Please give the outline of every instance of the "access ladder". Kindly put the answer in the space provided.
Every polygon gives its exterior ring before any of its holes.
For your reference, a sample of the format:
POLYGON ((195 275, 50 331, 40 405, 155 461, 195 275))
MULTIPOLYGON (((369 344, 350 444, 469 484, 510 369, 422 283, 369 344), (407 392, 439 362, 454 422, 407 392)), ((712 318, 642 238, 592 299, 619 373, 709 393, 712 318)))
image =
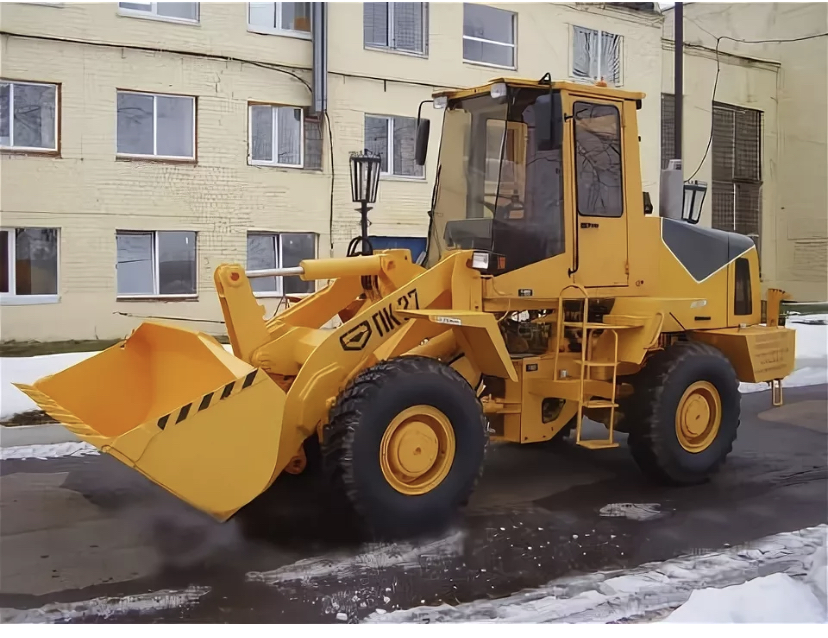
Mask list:
POLYGON ((587 292, 580 284, 570 284, 562 290, 558 298, 558 315, 556 329, 556 348, 554 364, 554 378, 560 381, 559 356, 565 328, 572 328, 581 339, 581 347, 578 378, 572 381, 580 384, 577 397, 578 407, 576 427, 576 444, 589 449, 604 449, 618 447, 618 443, 614 441, 614 433, 615 411, 618 406, 616 401, 618 358, 618 330, 640 327, 631 325, 620 325, 589 322, 589 297, 587 292), (600 439, 582 440, 581 435, 583 412, 584 408, 610 408, 610 417, 607 424, 608 432, 608 439, 600 439), (596 368, 608 368, 612 370, 610 398, 595 399, 586 395, 586 382, 593 380, 591 371, 596 368), (595 330, 609 331, 613 336, 613 354, 611 361, 594 361, 592 357, 592 337, 595 330), (569 322, 564 319, 564 293, 571 288, 577 289, 582 295, 576 299, 583 302, 582 321, 569 322))

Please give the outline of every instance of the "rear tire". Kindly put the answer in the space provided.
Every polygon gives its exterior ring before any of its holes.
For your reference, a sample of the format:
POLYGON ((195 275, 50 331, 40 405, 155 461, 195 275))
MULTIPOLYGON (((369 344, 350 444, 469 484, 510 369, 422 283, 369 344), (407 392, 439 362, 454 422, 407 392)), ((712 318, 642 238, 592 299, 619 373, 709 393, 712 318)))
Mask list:
MULTIPOLYGON (((409 356, 384 361, 360 373, 344 391, 331 411, 329 425, 325 428, 322 446, 323 464, 331 482, 336 502, 345 504, 361 530, 375 537, 392 537, 420 533, 445 526, 471 495, 481 474, 488 441, 487 425, 477 396, 466 380, 449 366, 431 358, 409 356), (428 450, 437 450, 434 462, 423 474, 405 484, 393 473, 400 465, 392 451, 405 449, 406 436, 426 437, 423 456, 405 457, 404 461, 434 456, 428 450), (424 428, 430 423, 439 436, 432 437, 424 428), (432 439, 438 443, 431 449, 432 439)), ((406 448, 410 454, 421 454, 418 442, 415 449, 406 448)))
POLYGON ((740 421, 740 396, 736 374, 729 360, 718 349, 700 342, 689 341, 677 343, 652 355, 642 370, 629 380, 634 386, 634 394, 622 400, 621 409, 624 415, 624 424, 629 432, 628 444, 633 458, 645 475, 659 483, 678 485, 690 485, 704 482, 721 467, 732 448, 740 421))

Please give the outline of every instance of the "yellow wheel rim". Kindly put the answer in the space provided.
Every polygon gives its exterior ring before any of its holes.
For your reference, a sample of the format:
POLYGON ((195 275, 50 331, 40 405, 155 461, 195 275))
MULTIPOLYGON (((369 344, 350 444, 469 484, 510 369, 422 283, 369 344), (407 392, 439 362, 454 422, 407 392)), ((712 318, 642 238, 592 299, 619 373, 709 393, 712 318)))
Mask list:
POLYGON ((698 381, 689 386, 685 391, 679 402, 676 414, 676 432, 678 440, 683 449, 692 453, 702 452, 710 446, 718 434, 721 423, 721 401, 717 388, 707 381, 698 381))
POLYGON ((382 472, 387 482, 397 491, 407 495, 421 495, 429 492, 439 485, 448 473, 452 465, 455 453, 455 436, 450 420, 438 409, 425 405, 417 405, 402 411, 389 424, 382 438, 380 450, 380 463, 382 472))

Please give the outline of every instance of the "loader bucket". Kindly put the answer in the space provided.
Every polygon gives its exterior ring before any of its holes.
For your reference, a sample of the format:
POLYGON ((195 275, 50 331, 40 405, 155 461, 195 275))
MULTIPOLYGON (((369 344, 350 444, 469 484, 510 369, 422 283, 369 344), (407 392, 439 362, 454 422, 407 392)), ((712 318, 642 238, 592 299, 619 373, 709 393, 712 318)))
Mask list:
POLYGON ((146 322, 125 341, 55 375, 42 378, 32 386, 18 385, 39 407, 85 441, 134 468, 176 496, 222 521, 267 489, 295 452, 293 436, 282 437, 282 416, 286 394, 268 375, 230 354, 214 338, 196 331, 146 322))

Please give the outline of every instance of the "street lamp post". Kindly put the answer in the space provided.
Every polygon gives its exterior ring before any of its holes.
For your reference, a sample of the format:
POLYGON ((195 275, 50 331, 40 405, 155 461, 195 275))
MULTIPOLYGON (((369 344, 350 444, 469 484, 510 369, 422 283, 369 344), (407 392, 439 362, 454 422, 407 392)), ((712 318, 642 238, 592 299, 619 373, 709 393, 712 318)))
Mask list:
POLYGON ((372 208, 368 205, 375 203, 377 197, 379 177, 381 169, 381 157, 371 151, 365 150, 361 152, 351 152, 350 157, 350 169, 352 201, 361 205, 357 209, 361 215, 361 250, 363 255, 372 254, 368 238, 368 213, 372 208))

